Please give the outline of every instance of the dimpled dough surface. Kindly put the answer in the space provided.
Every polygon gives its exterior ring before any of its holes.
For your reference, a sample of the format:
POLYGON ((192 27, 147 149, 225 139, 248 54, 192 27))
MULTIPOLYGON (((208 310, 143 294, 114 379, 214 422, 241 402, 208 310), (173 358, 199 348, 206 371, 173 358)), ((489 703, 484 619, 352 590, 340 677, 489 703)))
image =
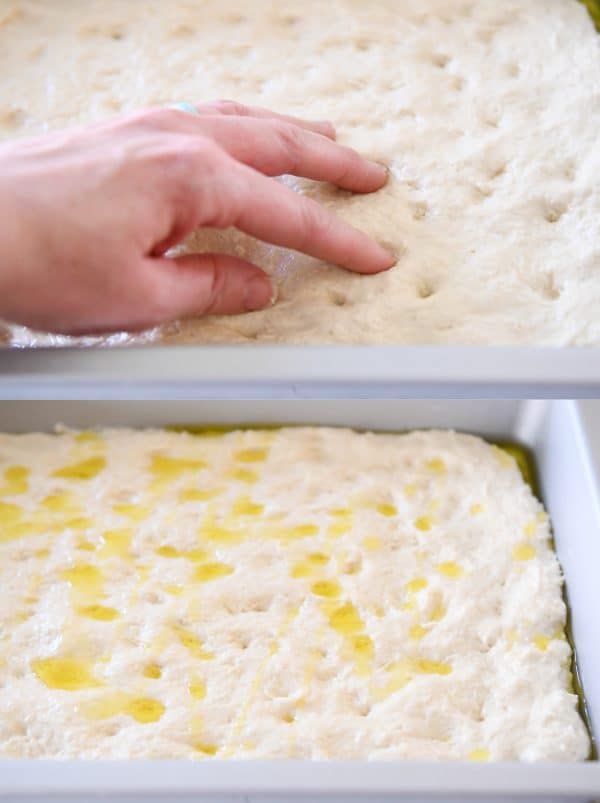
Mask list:
POLYGON ((570 685, 570 648, 564 637, 565 614, 559 565, 551 549, 548 518, 508 454, 474 437, 436 430, 402 435, 360 434, 344 429, 299 428, 274 431, 240 431, 203 437, 160 431, 112 431, 0 437, 0 755, 12 757, 239 757, 575 760, 586 758, 589 744, 570 685))
MULTIPOLYGON (((141 340, 224 342, 478 343, 597 344, 600 340, 600 149, 600 41, 584 7, 574 0, 378 0, 280 2, 229 0, 105 0, 78 4, 68 0, 0 0, 0 137, 8 139, 106 117, 144 105, 227 97, 307 117, 334 119, 341 141, 390 166, 391 180, 381 192, 361 198, 310 182, 286 179, 297 190, 315 198, 401 254, 396 268, 384 275, 364 279, 292 252, 267 246, 233 233, 195 235, 188 246, 235 252, 267 268, 279 288, 279 302, 269 310, 238 317, 186 322, 142 335, 141 340)), ((4 337, 14 343, 66 342, 61 338, 46 339, 17 328, 4 337)), ((126 342, 122 335, 107 342, 126 342)))

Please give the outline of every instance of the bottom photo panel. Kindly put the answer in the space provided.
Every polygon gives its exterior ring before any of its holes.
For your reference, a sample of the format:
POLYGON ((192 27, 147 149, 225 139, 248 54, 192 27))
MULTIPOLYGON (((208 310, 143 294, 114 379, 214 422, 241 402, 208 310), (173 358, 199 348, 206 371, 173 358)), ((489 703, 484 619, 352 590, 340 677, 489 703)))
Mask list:
POLYGON ((596 742, 600 729, 600 401, 542 400, 465 401, 150 401, 0 401, 0 801, 220 801, 357 800, 454 801, 595 801, 600 795, 596 742))

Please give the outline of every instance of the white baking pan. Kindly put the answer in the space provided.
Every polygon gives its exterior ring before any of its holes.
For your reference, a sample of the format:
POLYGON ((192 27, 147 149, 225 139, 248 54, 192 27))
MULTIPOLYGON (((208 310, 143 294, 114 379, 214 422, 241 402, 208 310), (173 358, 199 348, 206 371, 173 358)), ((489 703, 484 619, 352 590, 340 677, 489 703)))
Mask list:
MULTIPOLYGON (((600 402, 530 401, 463 402, 397 401, 229 402, 5 402, 0 402, 0 430, 16 431, 50 428, 59 421, 73 426, 244 423, 312 423, 392 430, 422 427, 455 427, 493 439, 518 441, 530 448, 536 459, 541 494, 552 518, 558 554, 565 573, 579 668, 593 732, 600 738, 600 581, 600 491, 600 402)), ((80 803, 102 800, 114 802, 231 801, 238 803, 280 803, 293 800, 318 801, 437 801, 504 801, 556 803, 600 800, 600 765, 596 760, 579 763, 498 764, 387 762, 188 761, 102 762, 0 761, 0 799, 30 803, 53 800, 80 803)))
POLYGON ((573 348, 413 346, 325 346, 248 345, 242 346, 156 346, 97 348, 0 349, 0 398, 13 399, 212 398, 381 398, 600 398, 600 348, 588 347, 573 348))

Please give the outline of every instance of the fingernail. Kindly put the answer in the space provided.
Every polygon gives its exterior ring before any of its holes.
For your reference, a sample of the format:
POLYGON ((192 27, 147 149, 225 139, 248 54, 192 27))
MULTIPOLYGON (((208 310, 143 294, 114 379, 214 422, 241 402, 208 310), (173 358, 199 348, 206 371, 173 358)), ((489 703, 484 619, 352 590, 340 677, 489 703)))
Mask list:
POLYGON ((375 168, 382 174, 382 177, 388 178, 390 174, 389 168, 385 165, 381 163, 374 161, 370 161, 370 164, 375 168))
POLYGON ((272 301, 274 289, 269 280, 265 277, 256 277, 249 281, 246 286, 244 299, 246 311, 253 311, 262 309, 269 305, 272 301))

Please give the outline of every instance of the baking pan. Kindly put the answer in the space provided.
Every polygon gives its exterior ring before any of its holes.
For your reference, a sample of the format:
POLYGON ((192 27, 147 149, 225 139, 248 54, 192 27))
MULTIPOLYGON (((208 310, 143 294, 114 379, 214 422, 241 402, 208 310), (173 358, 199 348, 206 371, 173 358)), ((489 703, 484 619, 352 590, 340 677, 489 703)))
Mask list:
MULTIPOLYGON (((552 518, 557 550, 565 574, 579 671, 594 735, 600 737, 600 643, 597 613, 600 608, 600 491, 600 402, 544 401, 447 402, 417 401, 205 402, 7 402, 0 402, 0 430, 13 431, 49 430, 58 422, 77 427, 100 425, 144 426, 174 424, 274 424, 298 423, 338 425, 385 430, 403 430, 422 427, 449 427, 473 432, 490 439, 518 442, 529 449, 536 462, 540 493, 552 518)), ((600 764, 594 760, 578 763, 429 763, 425 762, 187 761, 0 761, 0 799, 28 803, 55 800, 88 803, 101 799, 115 803, 157 801, 234 801, 238 803, 281 803, 292 800, 329 801, 408 801, 457 803, 467 800, 560 803, 600 800, 600 764)))
POLYGON ((0 399, 97 399, 290 398, 490 398, 600 398, 600 348, 469 347, 333 346, 151 346, 97 349, 0 349, 0 399))

